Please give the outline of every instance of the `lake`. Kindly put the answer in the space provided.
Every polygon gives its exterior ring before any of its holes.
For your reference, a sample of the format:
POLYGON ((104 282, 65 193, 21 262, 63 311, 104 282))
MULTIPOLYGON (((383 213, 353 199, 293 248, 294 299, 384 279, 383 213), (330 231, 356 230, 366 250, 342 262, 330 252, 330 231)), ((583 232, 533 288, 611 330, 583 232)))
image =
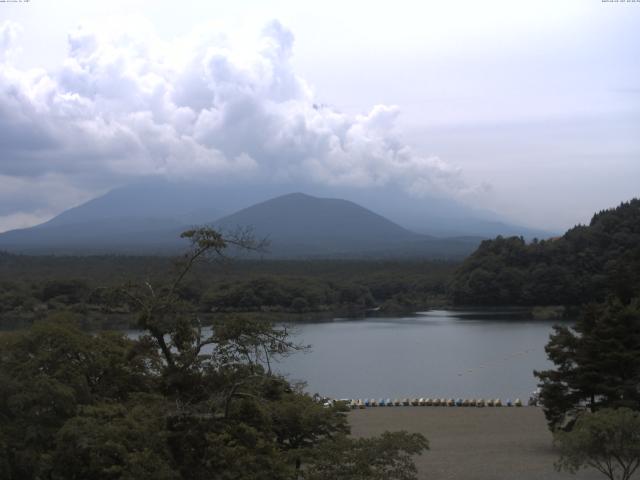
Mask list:
POLYGON ((402 317, 375 317, 355 320, 339 319, 328 322, 289 325, 298 342, 311 345, 311 352, 297 353, 280 361, 275 368, 292 380, 303 379, 308 383, 308 392, 339 398, 449 397, 520 398, 526 400, 536 387, 537 380, 532 373, 534 369, 545 369, 551 365, 543 351, 554 324, 559 322, 525 319, 515 311, 462 310, 458 311, 435 310, 402 317))

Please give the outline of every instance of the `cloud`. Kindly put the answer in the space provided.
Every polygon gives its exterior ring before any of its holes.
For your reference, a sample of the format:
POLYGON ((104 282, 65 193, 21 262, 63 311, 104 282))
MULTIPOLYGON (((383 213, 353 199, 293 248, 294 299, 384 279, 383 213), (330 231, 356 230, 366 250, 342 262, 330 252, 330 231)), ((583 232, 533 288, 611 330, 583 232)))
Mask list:
POLYGON ((22 28, 19 24, 14 22, 6 21, 0 25, 0 55, 7 56, 15 51, 15 43, 18 36, 22 28))
POLYGON ((210 177, 219 181, 297 183, 302 182, 363 188, 392 186, 416 195, 460 195, 470 192, 459 169, 438 158, 419 155, 403 142, 397 128, 398 106, 377 105, 361 115, 349 115, 319 103, 309 85, 295 73, 291 63, 294 43, 293 33, 274 20, 253 41, 239 40, 216 29, 202 29, 188 37, 167 42, 157 37, 148 26, 133 26, 118 32, 101 33, 98 29, 79 28, 68 35, 68 55, 60 67, 52 71, 17 68, 12 59, 19 27, 11 22, 0 26, 0 119, 0 176, 36 181, 44 176, 63 176, 71 187, 79 182, 100 187, 138 177, 152 175, 176 177, 210 177))

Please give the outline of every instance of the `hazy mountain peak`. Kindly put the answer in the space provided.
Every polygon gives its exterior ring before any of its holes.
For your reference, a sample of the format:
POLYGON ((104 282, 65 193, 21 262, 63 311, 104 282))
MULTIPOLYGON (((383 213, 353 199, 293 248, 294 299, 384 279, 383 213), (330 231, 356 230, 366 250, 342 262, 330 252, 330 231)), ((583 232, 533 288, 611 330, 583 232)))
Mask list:
MULTIPOLYGON (((0 248, 23 252, 132 251, 139 253, 172 252, 184 245, 177 238, 181 230, 197 224, 213 224, 221 228, 252 227, 258 235, 272 238, 274 253, 279 249, 282 255, 326 254, 335 252, 408 251, 423 256, 424 248, 415 244, 434 238, 428 234, 450 237, 469 237, 458 255, 469 251, 467 245, 482 237, 517 234, 531 237, 527 230, 476 215, 475 210, 441 199, 437 200, 409 198, 396 192, 381 190, 368 195, 361 191, 307 187, 304 191, 282 192, 283 186, 264 185, 210 184, 202 182, 173 182, 160 179, 151 179, 118 188, 65 212, 50 221, 33 228, 0 234, 0 248)), ((430 250, 434 254, 451 250, 444 244, 430 250)))

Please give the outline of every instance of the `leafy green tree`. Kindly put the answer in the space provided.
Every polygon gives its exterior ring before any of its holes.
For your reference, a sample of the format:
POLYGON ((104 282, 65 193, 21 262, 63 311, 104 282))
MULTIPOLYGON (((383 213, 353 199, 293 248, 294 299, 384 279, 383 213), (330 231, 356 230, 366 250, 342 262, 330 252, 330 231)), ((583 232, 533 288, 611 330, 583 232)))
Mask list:
POLYGON ((99 402, 123 402, 137 392, 151 391, 156 383, 148 369, 154 358, 153 352, 142 352, 142 348, 134 349, 134 343, 120 335, 112 334, 89 335, 74 327, 67 317, 57 316, 47 322, 36 324, 27 332, 3 333, 0 337, 0 430, 3 434, 4 451, 0 454, 11 473, 7 478, 31 478, 48 477, 52 468, 52 453, 56 448, 58 432, 84 408, 99 402))
POLYGON ((585 467, 593 467, 611 480, 629 480, 640 465, 640 413, 627 408, 619 409, 602 409, 595 413, 585 413, 579 416, 573 429, 568 432, 560 431, 555 433, 554 437, 555 443, 560 453, 560 458, 556 465, 557 470, 565 470, 574 473, 585 467))
POLYGON ((400 475, 414 470, 411 456, 422 452, 427 445, 421 436, 397 436, 398 444, 386 439, 350 440, 343 406, 326 408, 271 370, 272 358, 287 355, 303 347, 291 342, 286 329, 260 320, 241 318, 214 319, 213 324, 205 327, 180 292, 193 266, 207 255, 220 256, 228 245, 252 248, 256 245, 245 237, 226 238, 215 231, 203 228, 186 232, 182 235, 192 241, 192 249, 176 264, 173 272, 157 281, 145 281, 119 289, 145 333, 135 340, 116 333, 87 334, 78 328, 68 313, 34 325, 30 330, 0 335, 0 470, 7 479, 180 479, 199 480, 222 479, 289 480, 301 477, 323 461, 321 451, 335 456, 346 445, 351 456, 342 460, 346 467, 356 461, 359 478, 380 478, 385 471, 389 478, 414 478, 400 475), (363 470, 366 455, 371 466, 363 470))
POLYGON ((348 434, 349 430, 346 417, 347 406, 339 403, 326 408, 307 395, 302 395, 298 392, 293 391, 282 396, 281 401, 270 404, 270 413, 273 424, 273 430, 276 436, 276 441, 279 445, 293 460, 298 471, 301 467, 303 458, 309 454, 309 450, 313 448, 321 441, 333 437, 338 434, 348 434))
POLYGON ((142 480, 172 480, 180 478, 178 472, 173 468, 172 459, 166 444, 166 435, 163 415, 167 410, 162 397, 151 395, 138 396, 123 404, 101 404, 85 407, 74 417, 66 422, 56 435, 55 440, 56 447, 52 454, 52 478, 61 480, 82 479, 109 480, 113 479, 142 480))
POLYGON ((640 411, 640 307, 640 301, 634 301, 627 305, 611 298, 606 304, 590 306, 574 327, 556 326, 545 349, 549 358, 555 365, 555 369, 533 373, 541 380, 541 398, 549 425, 553 429, 566 425, 582 411, 586 409, 594 411, 604 407, 628 407, 640 411))

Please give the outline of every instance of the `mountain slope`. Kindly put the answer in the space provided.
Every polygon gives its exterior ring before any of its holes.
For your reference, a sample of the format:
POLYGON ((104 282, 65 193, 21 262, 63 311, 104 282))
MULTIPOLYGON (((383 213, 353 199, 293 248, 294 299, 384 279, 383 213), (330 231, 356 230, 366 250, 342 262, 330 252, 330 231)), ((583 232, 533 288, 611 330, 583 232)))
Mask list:
POLYGON ((66 210, 41 226, 55 226, 75 224, 80 224, 84 222, 114 219, 164 219, 185 224, 185 217, 194 216, 199 222, 212 221, 224 214, 229 212, 220 207, 216 201, 217 195, 214 188, 208 186, 197 184, 175 183, 163 181, 149 181, 113 189, 105 194, 76 207, 66 210))
POLYGON ((494 212, 466 205, 449 198, 429 196, 415 197, 398 188, 364 189, 343 188, 335 187, 319 189, 319 187, 309 188, 302 190, 317 196, 339 198, 350 200, 375 212, 416 233, 440 237, 477 236, 491 238, 498 235, 509 236, 522 236, 527 239, 553 237, 559 234, 550 231, 518 225, 494 212))
MULTIPOLYGON (((369 210, 349 201, 338 199, 318 198, 299 193, 284 195, 240 210, 217 221, 208 223, 228 232, 241 228, 251 228, 257 238, 266 238, 271 242, 268 252, 260 255, 275 258, 344 257, 421 257, 460 258, 466 256, 477 246, 481 239, 473 237, 469 238, 441 239, 414 233, 369 210)), ((105 198, 34 228, 13 231, 0 234, 0 249, 23 253, 92 254, 101 253, 174 254, 187 245, 178 235, 198 221, 186 224, 175 218, 137 217, 133 215, 149 215, 155 211, 146 205, 134 205, 128 212, 130 216, 119 217, 111 216, 100 218, 106 212, 111 215, 112 211, 103 207, 105 198), (90 211, 98 218, 91 218, 90 211)), ((181 206, 172 205, 166 213, 175 214, 181 206)))
POLYGON ((164 218, 160 219, 147 218, 137 219, 125 217, 83 221, 78 223, 60 224, 44 224, 36 227, 11 231, 0 234, 0 250, 29 254, 88 254, 125 253, 170 254, 185 246, 185 242, 179 239, 179 233, 184 230, 183 225, 176 220, 164 218))
POLYGON ((268 254, 273 257, 311 257, 315 256, 346 257, 421 257, 460 258, 469 254, 482 240, 475 237, 442 239, 414 233, 355 203, 341 199, 319 198, 300 193, 294 193, 281 196, 243 209, 216 222, 215 227, 228 231, 251 225, 255 237, 269 239, 268 254))
MULTIPOLYGON (((117 219, 122 220, 129 219, 131 224, 152 219, 157 222, 163 219, 169 224, 177 222, 185 225, 208 223, 269 198, 280 196, 291 192, 285 185, 267 184, 238 185, 234 183, 207 184, 195 181, 168 181, 155 178, 117 188, 103 195, 64 212, 42 225, 47 226, 78 224, 85 222, 117 219)), ((494 213, 464 205, 450 199, 430 197, 415 198, 398 189, 387 188, 371 189, 358 189, 339 187, 324 187, 312 184, 301 184, 296 188, 316 197, 345 199, 371 210, 414 232, 440 237, 477 236, 488 237, 514 235, 529 238, 547 238, 556 234, 512 224, 494 213)))
POLYGON ((318 198, 299 193, 295 193, 278 197, 241 210, 217 221, 215 225, 226 230, 232 230, 237 227, 252 226, 256 237, 269 237, 273 248, 298 246, 307 249, 316 249, 322 251, 353 251, 390 246, 421 240, 422 236, 406 230, 383 217, 356 204, 345 200, 318 198))

